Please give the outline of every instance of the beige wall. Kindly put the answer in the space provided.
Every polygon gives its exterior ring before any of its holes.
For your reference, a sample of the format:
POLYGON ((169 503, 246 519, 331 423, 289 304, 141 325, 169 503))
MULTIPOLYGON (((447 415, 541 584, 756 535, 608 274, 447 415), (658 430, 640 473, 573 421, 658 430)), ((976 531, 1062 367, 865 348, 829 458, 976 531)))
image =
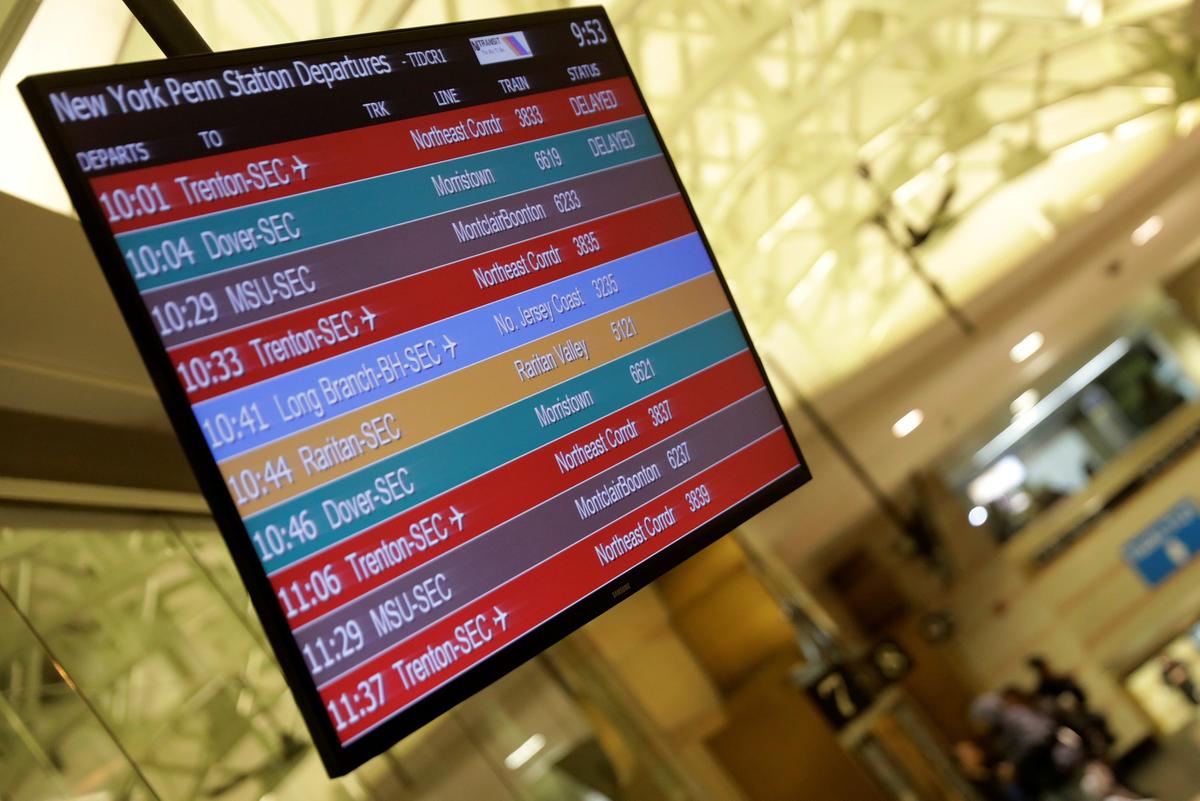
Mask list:
POLYGON ((1154 650, 1200 614, 1200 560, 1192 562, 1155 589, 1147 586, 1122 559, 1122 546, 1184 498, 1200 498, 1200 451, 1185 457, 1091 527, 1081 539, 1046 566, 1038 568, 1032 557, 1098 505, 1095 495, 1106 496, 1200 421, 1200 411, 1185 407, 1097 478, 1087 495, 1065 500, 994 556, 960 578, 944 602, 957 621, 955 648, 979 690, 1014 682, 1028 687, 1033 679, 1022 663, 1034 652, 1046 655, 1054 667, 1075 672, 1099 708, 1107 713, 1123 748, 1152 733, 1151 724, 1120 684, 1123 676, 1151 655, 1154 650))

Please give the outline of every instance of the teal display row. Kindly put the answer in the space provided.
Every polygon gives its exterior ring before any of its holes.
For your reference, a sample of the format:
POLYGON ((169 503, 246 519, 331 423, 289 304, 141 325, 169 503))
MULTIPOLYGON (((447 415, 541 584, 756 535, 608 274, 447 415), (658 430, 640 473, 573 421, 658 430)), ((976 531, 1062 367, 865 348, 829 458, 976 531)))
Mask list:
POLYGON ((474 219, 470 212, 473 205, 661 154, 657 141, 645 116, 629 119, 398 172, 121 234, 116 238, 141 292, 284 255, 458 209, 462 211, 462 237, 479 238, 493 225, 513 227, 577 210, 578 197, 571 197, 566 186, 559 209, 515 203, 505 219, 474 219))
POLYGON ((746 344, 733 312, 727 312, 495 412, 246 519, 247 529, 252 533, 271 525, 286 531, 301 515, 316 525, 317 536, 305 542, 291 542, 287 551, 272 557, 264 563, 269 574, 445 492, 744 350, 746 344), (554 424, 543 426, 537 413, 538 407, 551 407, 566 399, 582 397, 587 392, 589 404, 554 424), (654 376, 646 380, 631 380, 630 365, 647 361, 653 364, 654 376), (404 497, 396 497, 395 487, 403 487, 404 497))

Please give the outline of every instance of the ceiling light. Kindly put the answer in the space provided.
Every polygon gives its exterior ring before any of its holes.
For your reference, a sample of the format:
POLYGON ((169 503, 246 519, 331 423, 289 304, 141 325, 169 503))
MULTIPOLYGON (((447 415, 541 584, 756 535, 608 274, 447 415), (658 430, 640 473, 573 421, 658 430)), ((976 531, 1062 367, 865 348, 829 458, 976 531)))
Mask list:
POLYGON ((1164 224, 1162 217, 1158 215, 1154 215, 1147 219, 1132 232, 1130 236, 1130 240, 1134 246, 1143 246, 1160 233, 1163 228, 1164 224))
POLYGON ((1013 446, 1028 429, 1047 418, 1130 351, 1132 344, 1128 338, 1122 337, 1112 343, 1045 396, 1030 412, 1020 416, 972 456, 972 462, 978 465, 986 465, 998 458, 1013 446))
POLYGON ((1068 15, 1078 18, 1085 26, 1094 27, 1100 24, 1104 15, 1104 0, 1066 0, 1066 11, 1068 15))
POLYGON ((1174 88, 1169 86, 1147 86, 1140 89, 1139 93, 1144 101, 1148 103, 1162 105, 1168 105, 1174 103, 1176 99, 1176 93, 1174 88))
POLYGON ((826 250, 817 260, 808 271, 798 282, 789 293, 787 297, 787 303, 794 310, 800 310, 805 302, 817 288, 838 262, 838 254, 832 250, 826 250))
POLYGON ((1091 0, 1084 5, 1080 18, 1084 25, 1088 27, 1096 27, 1102 22, 1104 14, 1103 0, 1091 0))
POLYGON ((1060 147, 1054 154, 1056 158, 1064 160, 1072 160, 1095 154, 1105 149, 1110 142, 1110 135, 1105 132, 1099 132, 1060 147))
POLYGON ((983 471, 966 486, 967 494, 973 503, 980 505, 991 503, 1005 496, 1022 486, 1027 476, 1027 471, 1020 459, 1011 454, 1000 459, 983 471))
POLYGON ((1053 240, 1057 235, 1057 229, 1055 224, 1046 213, 1044 209, 1038 209, 1032 213, 1032 220, 1034 231, 1047 240, 1053 240))
POLYGON ((1014 416, 1018 416, 1032 409, 1040 399, 1039 393, 1035 390, 1029 389, 1016 398, 1010 405, 1010 411, 1014 416))
POLYGON ((989 515, 987 509, 983 506, 976 505, 968 512, 968 521, 972 527, 978 527, 984 525, 987 521, 989 515))
POLYGON ((1022 491, 1013 495, 1009 500, 1008 505, 1010 510, 1015 514, 1020 514, 1029 509, 1032 504, 1032 497, 1028 492, 1022 491))
POLYGON ((1191 133, 1200 121, 1200 108, 1195 101, 1182 103, 1176 110, 1176 122, 1175 129, 1178 136, 1182 137, 1191 133))
POLYGON ((922 424, 924 417, 923 412, 918 409, 913 409, 897 420, 892 426, 892 433, 898 438, 903 438, 911 433, 922 424))
POLYGON ((893 199, 899 203, 907 203, 922 192, 923 190, 931 185, 932 177, 928 172, 924 171, 915 175, 896 189, 893 193, 893 199))
MULTIPOLYGON (((37 9, 11 54, 0 75, 0 147, 0 191, 62 214, 73 214, 72 207, 58 174, 16 89, 18 81, 28 75, 115 62, 132 24, 130 14, 118 4, 92 2, 88 0, 43 0, 39 3, 25 4, 37 9)), ((0 4, 10 9, 12 3, 0 4)))
POLYGON ((546 738, 541 733, 535 733, 505 758, 505 765, 511 770, 517 770, 523 766, 546 746, 546 738))
POLYGON ((767 229, 760 237, 757 243, 757 250, 764 255, 774 249, 785 235, 800 225, 815 209, 814 203, 810 195, 805 195, 800 198, 767 229))
POLYGON ((1037 352, 1043 345, 1045 340, 1044 336, 1041 332, 1033 331, 1010 349, 1010 356, 1013 361, 1017 363, 1023 362, 1037 352))
POLYGON ((1112 132, 1118 141, 1126 141, 1137 137, 1153 129, 1160 127, 1160 123, 1163 118, 1158 112, 1151 112, 1129 120, 1116 126, 1112 132))

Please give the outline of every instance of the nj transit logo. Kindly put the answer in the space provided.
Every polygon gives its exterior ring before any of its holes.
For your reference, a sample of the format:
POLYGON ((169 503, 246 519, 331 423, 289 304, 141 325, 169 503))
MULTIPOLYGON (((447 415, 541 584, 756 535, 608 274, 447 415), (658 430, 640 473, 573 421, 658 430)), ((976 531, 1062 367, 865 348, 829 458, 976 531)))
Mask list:
POLYGON ((523 32, 512 32, 501 34, 481 37, 471 38, 470 43, 480 64, 483 65, 532 57, 532 53, 523 32))

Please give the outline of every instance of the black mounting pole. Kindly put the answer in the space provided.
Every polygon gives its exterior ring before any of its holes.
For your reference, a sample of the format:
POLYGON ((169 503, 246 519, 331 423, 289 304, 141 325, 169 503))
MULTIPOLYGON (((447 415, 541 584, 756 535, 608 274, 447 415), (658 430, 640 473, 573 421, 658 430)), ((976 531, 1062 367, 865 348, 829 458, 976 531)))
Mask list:
POLYGON ((124 0, 126 6, 160 49, 167 57, 212 53, 211 48, 180 9, 174 0, 124 0))
POLYGON ((809 420, 818 433, 828 444, 871 498, 881 513, 901 532, 907 534, 910 528, 909 518, 874 479, 869 472, 788 373, 781 360, 769 353, 763 353, 764 360, 771 362, 776 368, 775 375, 787 388, 800 410, 809 420))

